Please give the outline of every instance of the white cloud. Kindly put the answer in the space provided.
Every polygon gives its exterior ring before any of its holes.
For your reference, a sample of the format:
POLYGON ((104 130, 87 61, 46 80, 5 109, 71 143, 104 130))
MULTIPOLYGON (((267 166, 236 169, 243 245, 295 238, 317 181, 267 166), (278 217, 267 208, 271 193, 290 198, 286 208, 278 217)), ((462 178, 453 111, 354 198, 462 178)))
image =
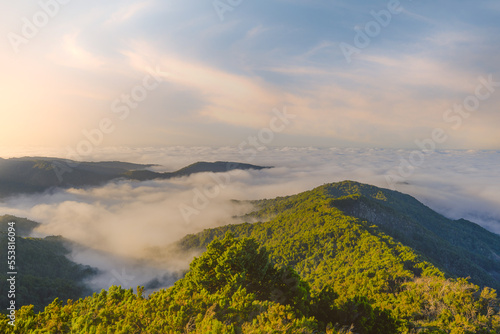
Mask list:
POLYGON ((259 127, 266 125, 269 121, 269 115, 272 109, 281 106, 279 94, 279 90, 267 84, 259 78, 235 74, 217 68, 211 67, 201 62, 187 60, 175 55, 161 52, 144 43, 134 43, 129 50, 122 52, 128 58, 131 66, 136 69, 143 70, 152 64, 156 64, 163 71, 169 74, 164 78, 170 83, 196 90, 207 99, 208 103, 199 111, 199 115, 218 122, 239 126, 259 127))
MULTIPOLYGON (((159 149, 125 149, 111 148, 96 151, 95 160, 124 160, 162 164, 165 170, 173 170, 199 160, 211 161, 220 160, 250 162, 262 165, 275 165, 275 169, 241 172, 230 176, 230 183, 225 185, 213 199, 196 198, 195 190, 214 192, 216 183, 212 174, 205 173, 183 178, 164 181, 132 182, 114 182, 102 187, 86 189, 71 189, 43 195, 12 198, 0 205, 1 213, 28 217, 43 223, 38 233, 62 235, 88 248, 75 248, 72 257, 83 263, 97 266, 106 272, 92 283, 103 288, 112 277, 111 271, 125 271, 134 277, 132 286, 144 283, 164 272, 175 272, 187 266, 193 255, 186 255, 180 258, 156 251, 155 247, 162 248, 190 233, 196 233, 206 228, 240 222, 232 218, 252 210, 248 205, 235 206, 231 199, 250 200, 289 195, 312 189, 325 183, 352 180, 388 188, 386 176, 391 174, 403 158, 407 160, 411 151, 387 149, 348 149, 336 148, 326 149, 285 147, 264 149, 253 159, 232 147, 213 148, 203 147, 193 148, 174 147, 159 149), (199 214, 191 215, 187 223, 180 211, 180 204, 199 209, 199 214), (196 207, 195 200, 202 208, 196 207)), ((453 219, 467 218, 500 235, 500 151, 455 151, 438 151, 427 157, 424 164, 401 183, 396 183, 396 189, 414 196, 433 209, 453 219)), ((218 175, 223 180, 228 175, 218 175)))
POLYGON ((106 64, 106 60, 93 54, 93 53, 80 45, 78 40, 82 31, 77 31, 64 34, 60 49, 51 53, 49 56, 54 62, 62 66, 72 67, 81 69, 92 70, 97 70, 105 64, 106 64))
POLYGON ((107 24, 120 23, 128 20, 142 11, 150 7, 155 3, 151 0, 141 2, 136 2, 124 7, 119 9, 112 14, 110 19, 105 23, 107 24))
POLYGON ((249 38, 253 38, 259 35, 263 34, 271 28, 265 27, 262 25, 258 25, 247 32, 246 36, 247 40, 249 38))

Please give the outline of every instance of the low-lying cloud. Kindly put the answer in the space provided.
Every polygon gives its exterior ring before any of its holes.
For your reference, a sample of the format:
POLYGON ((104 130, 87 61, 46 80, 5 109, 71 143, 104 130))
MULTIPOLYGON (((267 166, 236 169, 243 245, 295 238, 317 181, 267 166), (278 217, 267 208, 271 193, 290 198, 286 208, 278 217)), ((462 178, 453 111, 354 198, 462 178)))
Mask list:
MULTIPOLYGON (((10 198, 0 205, 0 212, 31 218, 42 223, 36 235, 61 235, 82 246, 75 247, 71 255, 72 260, 99 268, 103 273, 90 282, 93 289, 106 288, 113 284, 132 286, 149 283, 151 288, 171 284, 182 270, 186 269, 195 254, 176 255, 159 251, 190 233, 195 233, 207 228, 241 222, 237 217, 252 210, 251 205, 232 201, 271 198, 302 192, 326 183, 348 180, 353 180, 388 188, 386 177, 409 154, 408 150, 367 149, 273 148, 262 150, 251 162, 235 148, 175 148, 137 150, 98 150, 92 160, 117 160, 160 164, 167 170, 174 170, 193 162, 222 160, 246 162, 275 167, 267 170, 233 172, 215 177, 209 172, 176 179, 144 182, 130 181, 117 181, 97 188, 60 190, 40 195, 10 198), (191 208, 197 211, 187 218, 180 208, 191 208), (213 194, 201 199, 195 197, 202 193, 213 194), (225 182, 216 183, 217 177, 225 182)), ((500 235, 500 152, 488 151, 440 151, 426 157, 426 162, 409 177, 395 184, 397 190, 414 196, 433 209, 453 219, 467 218, 500 235)))

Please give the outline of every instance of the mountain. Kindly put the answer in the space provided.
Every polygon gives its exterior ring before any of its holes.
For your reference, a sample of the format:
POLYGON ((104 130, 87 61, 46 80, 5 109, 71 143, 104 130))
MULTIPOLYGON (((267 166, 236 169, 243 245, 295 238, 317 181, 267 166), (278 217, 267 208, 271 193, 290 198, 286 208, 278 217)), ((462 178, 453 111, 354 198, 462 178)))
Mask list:
POLYGON ((0 217, 0 232, 7 233, 8 231, 9 223, 15 222, 16 235, 19 237, 28 237, 34 229, 40 225, 40 223, 29 220, 25 218, 21 218, 10 215, 4 215, 0 217))
POLYGON ((497 286, 499 237, 470 222, 450 220, 438 214, 408 195, 350 181, 325 185, 297 195, 253 202, 256 210, 242 218, 252 222, 209 229, 183 238, 168 250, 173 251, 199 252, 200 256, 194 259, 184 277, 168 288, 144 297, 141 286, 135 292, 115 287, 81 300, 69 302, 65 305, 57 298, 38 315, 26 306, 17 313, 16 330, 8 326, 8 318, 0 318, 0 331, 7 333, 42 332, 187 333, 325 333, 329 334, 458 333, 500 333, 500 301, 493 287, 497 286))
MULTIPOLYGON (((375 226, 382 232, 408 247, 412 248, 449 275, 455 277, 471 277, 471 282, 500 289, 500 236, 490 232, 476 224, 465 220, 451 220, 439 214, 410 196, 399 192, 350 181, 328 184, 298 195, 253 202, 259 210, 248 215, 248 219, 263 219, 275 217, 263 225, 273 225, 278 216, 284 221, 283 228, 290 229, 292 217, 296 216, 297 209, 312 201, 324 204, 326 208, 341 212, 343 216, 355 218, 369 225, 375 226)), ((244 225, 234 225, 206 231, 196 236, 190 236, 181 241, 182 248, 191 247, 204 248, 215 236, 222 237, 228 230, 239 236, 255 236, 261 224, 246 224, 244 225)), ((259 236, 258 240, 265 244, 272 242, 259 236)))
MULTIPOLYGON (((224 226, 184 237, 177 245, 180 249, 204 251, 209 243, 229 232, 240 238, 252 238, 269 250, 274 263, 295 268, 302 278, 317 292, 329 286, 344 300, 362 295, 368 298, 372 306, 392 310, 392 314, 406 323, 407 328, 445 328, 458 325, 448 314, 461 314, 456 308, 453 294, 462 289, 478 296, 489 291, 486 286, 498 289, 500 285, 498 274, 500 267, 500 237, 471 222, 463 220, 450 220, 427 207, 411 196, 398 192, 350 181, 325 185, 297 195, 253 202, 257 210, 243 218, 258 222, 224 226), (480 286, 475 286, 462 278, 468 278, 480 286), (446 290, 452 295, 443 299, 446 290)), ((497 298, 495 293, 491 311, 494 315, 499 311, 497 298)), ((473 304, 479 301, 468 300, 473 304)))
POLYGON ((345 182, 338 184, 325 186, 320 189, 329 197, 333 199, 331 205, 335 206, 348 215, 364 219, 379 226, 383 231, 397 240, 427 256, 434 264, 453 275, 460 277, 471 276, 474 283, 500 288, 500 236, 490 232, 478 225, 464 219, 456 220, 450 220, 427 207, 411 196, 398 192, 352 182, 345 182))
POLYGON ((33 157, 23 158, 0 159, 0 197, 4 197, 19 194, 25 194, 42 192, 54 187, 75 187, 96 186, 102 184, 119 177, 125 172, 136 169, 144 169, 153 165, 143 165, 119 162, 77 162, 69 160, 53 158, 33 157))
MULTIPOLYGON (((18 307, 24 305, 34 305, 36 311, 40 311, 56 298, 66 299, 77 299, 92 293, 84 283, 85 279, 90 278, 98 272, 95 268, 74 263, 66 257, 70 252, 70 242, 61 237, 52 236, 44 238, 37 238, 21 237, 21 235, 28 233, 34 222, 21 218, 4 216, 2 219, 0 237, 0 249, 7 250, 8 244, 7 234, 4 230, 8 220, 16 222, 15 228, 17 236, 15 240, 15 270, 18 274, 16 278, 16 287, 15 300, 18 307)), ((7 308, 9 301, 7 292, 9 289, 7 273, 13 271, 8 268, 7 256, 0 264, 0 292, 0 306, 3 313, 7 308)))
POLYGON ((146 169, 154 166, 113 161, 103 162, 78 162, 64 159, 36 157, 26 157, 24 158, 0 159, 0 198, 14 195, 38 193, 57 187, 67 188, 72 187, 78 188, 92 186, 98 186, 116 179, 127 179, 143 181, 157 179, 165 179, 184 176, 202 172, 223 172, 238 169, 244 170, 251 169, 261 169, 269 168, 247 164, 228 162, 199 162, 170 173, 157 173, 146 169))
POLYGON ((186 176, 197 173, 209 172, 216 173, 228 172, 236 170, 258 170, 267 169, 273 167, 265 167, 241 163, 216 161, 218 162, 197 162, 174 172, 158 173, 146 170, 136 170, 123 173, 125 177, 130 179, 143 181, 157 179, 167 179, 186 176))

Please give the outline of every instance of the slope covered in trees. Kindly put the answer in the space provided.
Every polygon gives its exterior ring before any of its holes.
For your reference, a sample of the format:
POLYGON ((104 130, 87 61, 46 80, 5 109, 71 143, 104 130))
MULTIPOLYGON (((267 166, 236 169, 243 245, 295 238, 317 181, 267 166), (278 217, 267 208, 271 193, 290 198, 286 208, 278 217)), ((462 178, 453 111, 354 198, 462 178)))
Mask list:
POLYGON ((54 333, 345 333, 371 334, 412 333, 500 333, 499 300, 495 290, 485 286, 481 280, 495 280, 488 269, 495 270, 496 263, 489 261, 485 250, 496 252, 496 238, 474 224, 447 220, 406 195, 352 182, 327 185, 299 195, 255 202, 257 210, 246 217, 261 222, 225 226, 185 237, 177 245, 178 249, 205 251, 191 263, 189 272, 172 287, 145 297, 139 287, 137 293, 116 287, 84 299, 62 303, 60 299, 54 301, 40 313, 35 313, 29 306, 17 311, 16 327, 11 327, 5 317, 0 323, 0 332, 13 333, 49 332, 54 333), (438 241, 444 243, 434 250, 447 250, 451 253, 434 254, 426 249, 438 241), (476 285, 459 275, 470 270, 476 285), (472 241, 462 240, 460 229, 469 234, 472 241), (466 259, 461 263, 454 263, 456 254, 466 259), (484 262, 475 262, 474 256, 482 258, 484 262), (475 244, 480 242, 480 249, 474 249, 475 244))
MULTIPOLYGON (((58 297, 62 299, 77 298, 87 295, 91 293, 83 283, 84 279, 89 278, 96 273, 96 270, 90 267, 77 264, 69 260, 66 255, 70 252, 65 245, 66 241, 62 237, 30 238, 16 237, 16 249, 15 268, 19 274, 16 278, 16 305, 34 305, 36 311, 42 310, 48 304, 58 297)), ((0 232, 0 254, 5 255, 0 263, 0 302, 1 312, 5 312, 9 301, 7 291, 9 291, 7 277, 7 273, 13 270, 8 270, 7 253, 2 250, 7 250, 7 236, 6 232, 0 232)))
POLYGON ((291 268, 276 265, 272 262, 270 254, 253 239, 246 238, 236 239, 228 233, 224 239, 216 239, 207 246, 207 251, 193 261, 187 274, 171 288, 154 293, 147 298, 142 295, 143 289, 139 287, 136 293, 115 286, 78 301, 69 301, 64 305, 58 298, 42 311, 36 314, 31 306, 25 306, 16 313, 16 326, 11 326, 7 318, 0 319, 0 332, 5 333, 217 333, 322 333, 336 334, 347 333, 371 334, 412 333, 497 333, 500 328, 500 319, 498 315, 498 301, 494 291, 488 288, 481 289, 463 280, 445 280, 438 271, 426 276, 410 279, 392 293, 384 293, 389 302, 382 303, 356 293, 349 298, 347 288, 326 284, 320 289, 312 287, 291 268))
POLYGON ((36 315, 31 307, 24 307, 16 314, 16 326, 11 326, 5 318, 0 321, 0 330, 4 333, 30 333, 34 332, 67 333, 277 333, 315 333, 321 332, 338 333, 333 324, 338 328, 354 326, 359 333, 393 333, 397 331, 398 322, 386 311, 371 307, 365 298, 356 298, 347 301, 337 302, 337 295, 328 287, 317 293, 312 293, 310 287, 290 268, 277 267, 271 262, 267 251, 259 246, 253 239, 235 239, 228 234, 224 239, 212 242, 204 254, 192 262, 188 273, 171 288, 154 293, 148 298, 144 298, 140 287, 135 295, 132 290, 124 290, 119 287, 112 287, 107 291, 64 305, 57 299, 36 315))
MULTIPOLYGON (((453 221, 439 214, 427 207, 411 196, 398 192, 349 181, 332 184, 328 184, 307 192, 292 196, 253 202, 258 209, 245 218, 255 220, 268 221, 264 223, 235 225, 205 231, 197 235, 188 236, 179 243, 183 249, 194 248, 203 249, 213 237, 222 235, 229 230, 237 235, 254 237, 265 245, 274 246, 283 242, 283 247, 289 247, 290 239, 300 239, 303 243, 312 245, 305 240, 311 239, 310 234, 319 226, 337 226, 345 220, 345 229, 353 229, 359 224, 364 224, 368 228, 374 228, 398 242, 413 249, 448 275, 455 277, 471 277, 471 281, 479 285, 500 288, 500 237, 471 222, 464 220, 453 221), (325 224, 325 220, 334 221, 334 224, 325 224)), ((275 253, 278 257, 287 257, 278 249, 275 253)), ((302 249, 296 249, 295 256, 302 256, 302 249)))
POLYGON ((16 230, 16 235, 22 237, 26 237, 30 235, 34 229, 38 227, 41 224, 31 220, 10 215, 4 215, 0 217, 0 232, 8 233, 9 222, 15 222, 16 230))
MULTIPOLYGON (((484 286, 498 287, 498 282, 492 274, 499 269, 499 263, 490 253, 499 254, 500 237, 491 233, 472 223, 463 221, 452 221, 436 213, 408 195, 359 183, 346 181, 341 183, 324 185, 311 191, 292 196, 254 202, 258 210, 245 217, 249 220, 258 220, 262 222, 223 226, 186 237, 178 243, 181 249, 202 249, 216 237, 220 237, 229 231, 237 236, 254 238, 270 251, 273 261, 281 265, 294 267, 301 276, 317 291, 329 286, 344 300, 361 295, 367 297, 372 305, 392 311, 395 316, 405 322, 407 327, 444 328, 461 322, 454 317, 461 311, 454 306, 451 298, 442 299, 445 290, 452 294, 458 291, 468 291, 470 298, 480 295, 482 287, 485 295, 495 296, 494 291, 484 286), (462 279, 469 276, 479 287, 462 279)), ((472 322, 477 321, 473 316, 464 316, 472 322)), ((496 305, 488 312, 498 312, 496 305)))

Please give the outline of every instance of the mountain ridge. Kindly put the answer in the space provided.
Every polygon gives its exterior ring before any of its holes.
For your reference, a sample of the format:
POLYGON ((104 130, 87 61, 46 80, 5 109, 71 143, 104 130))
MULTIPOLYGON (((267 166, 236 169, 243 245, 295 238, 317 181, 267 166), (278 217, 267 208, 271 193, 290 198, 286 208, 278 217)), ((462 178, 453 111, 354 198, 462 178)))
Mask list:
MULTIPOLYGON (((495 290, 485 285, 495 278, 487 273, 486 263, 495 269, 498 263, 485 256, 488 249, 496 250, 498 238, 471 222, 447 220, 408 195, 351 181, 324 185, 300 194, 253 202, 255 210, 242 218, 257 222, 222 226, 186 236, 164 251, 205 251, 192 261, 186 275, 171 287, 155 292, 148 297, 143 296, 144 289, 138 286, 137 293, 114 286, 79 301, 69 301, 65 306, 58 298, 37 315, 27 305, 15 316, 21 329, 30 330, 89 332, 182 333, 246 333, 407 334, 423 333, 442 334, 497 334, 500 329, 500 301, 495 290), (475 230, 472 240, 454 240, 475 230), (453 230, 449 236, 438 234, 446 226, 453 230), (413 241, 420 251, 408 246, 413 241), (461 276, 462 272, 469 274, 470 280, 461 276), (475 256, 484 261, 474 264, 475 256), (479 241, 479 247, 470 247, 479 241)), ((9 319, 0 317, 0 329, 8 333, 22 333, 6 325, 9 319)))
POLYGON ((260 170, 272 168, 273 167, 266 167, 249 164, 224 161, 208 162, 200 161, 187 166, 173 172, 168 172, 160 173, 149 171, 130 171, 123 174, 129 179, 142 181, 156 179, 169 179, 171 178, 188 176, 192 174, 207 172, 217 173, 228 172, 235 170, 260 170))
POLYGON ((85 187, 99 186, 111 181, 120 179, 142 181, 158 179, 166 179, 187 176, 197 173, 206 172, 224 172, 238 169, 245 170, 253 169, 257 170, 273 168, 235 162, 197 162, 173 172, 159 173, 146 169, 159 165, 147 164, 138 164, 115 161, 91 162, 79 162, 65 159, 55 158, 25 157, 23 158, 0 159, 0 198, 15 195, 41 193, 54 188, 85 187))
MULTIPOLYGON (((500 254, 500 236, 488 231, 476 224, 463 219, 453 220, 447 218, 429 208, 410 195, 352 181, 345 181, 337 183, 326 184, 309 191, 294 195, 268 200, 252 201, 258 207, 256 211, 242 218, 268 220, 276 212, 283 213, 300 204, 296 203, 304 199, 305 202, 323 198, 326 206, 337 209, 349 216, 367 221, 367 223, 376 225, 380 230, 398 241, 422 254, 430 261, 436 264, 451 276, 462 277, 468 277, 472 274, 472 281, 482 286, 491 286, 495 288, 500 288, 500 258, 495 255, 500 254), (269 212, 270 205, 275 212, 269 212)), ((244 235, 251 235, 250 231, 244 235)), ((208 238, 204 243, 212 240, 208 238)), ((216 234, 220 236, 222 232, 216 234)))

